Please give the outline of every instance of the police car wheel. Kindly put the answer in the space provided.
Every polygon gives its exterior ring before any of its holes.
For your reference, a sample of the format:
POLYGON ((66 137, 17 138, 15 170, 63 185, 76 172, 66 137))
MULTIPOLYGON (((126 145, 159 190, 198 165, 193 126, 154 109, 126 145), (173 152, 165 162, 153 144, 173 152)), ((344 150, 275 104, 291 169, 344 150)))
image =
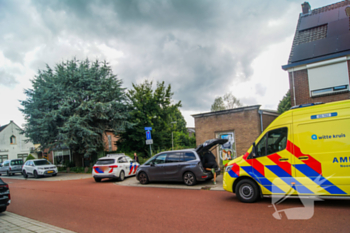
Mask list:
POLYGON ((139 175, 139 177, 138 177, 141 184, 147 184, 149 182, 147 174, 145 172, 141 172, 139 175))
POLYGON ((257 185, 254 181, 248 179, 244 179, 244 180, 239 181, 236 187, 236 188, 235 192, 238 199, 242 202, 248 203, 252 203, 256 201, 258 199, 259 195, 259 189, 257 185))
POLYGON ((195 175, 191 172, 186 172, 183 177, 183 180, 186 185, 191 186, 195 185, 196 183, 196 179, 195 175))
POLYGON ((95 182, 101 182, 101 178, 94 178, 95 182))
POLYGON ((125 179, 125 175, 124 171, 121 171, 119 177, 119 181, 123 181, 125 179))

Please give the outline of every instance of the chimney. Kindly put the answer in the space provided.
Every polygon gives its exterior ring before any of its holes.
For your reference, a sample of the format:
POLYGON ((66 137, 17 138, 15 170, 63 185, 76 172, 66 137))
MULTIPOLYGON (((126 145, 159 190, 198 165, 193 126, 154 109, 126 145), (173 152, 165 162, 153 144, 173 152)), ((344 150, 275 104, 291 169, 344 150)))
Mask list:
POLYGON ((307 14, 311 11, 311 7, 309 3, 307 2, 303 2, 305 3, 301 4, 302 8, 302 14, 307 14))

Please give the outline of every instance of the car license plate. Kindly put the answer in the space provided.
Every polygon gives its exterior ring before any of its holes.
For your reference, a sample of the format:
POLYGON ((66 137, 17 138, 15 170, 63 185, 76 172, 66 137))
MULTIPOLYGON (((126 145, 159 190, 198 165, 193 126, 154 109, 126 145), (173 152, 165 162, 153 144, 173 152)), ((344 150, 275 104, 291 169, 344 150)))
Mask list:
POLYGON ((49 171, 46 173, 53 173, 53 171, 49 171))

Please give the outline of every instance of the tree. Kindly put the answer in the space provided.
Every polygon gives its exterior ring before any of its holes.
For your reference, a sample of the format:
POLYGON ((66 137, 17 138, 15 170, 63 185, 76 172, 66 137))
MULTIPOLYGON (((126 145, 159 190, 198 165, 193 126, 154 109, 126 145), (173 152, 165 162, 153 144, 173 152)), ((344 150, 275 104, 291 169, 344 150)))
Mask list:
POLYGON ((159 151, 171 148, 171 132, 186 132, 186 123, 181 113, 178 108, 181 107, 181 101, 173 103, 172 98, 171 85, 166 86, 164 82, 157 83, 156 89, 153 91, 153 83, 147 80, 139 85, 133 84, 133 89, 129 90, 128 91, 127 95, 133 110, 132 109, 130 120, 134 125, 134 126, 119 134, 120 140, 118 140, 117 145, 120 150, 127 153, 134 152, 141 153, 142 156, 150 156, 149 146, 145 144, 145 140, 146 140, 144 127, 152 127, 151 135, 154 143, 152 146, 153 149, 159 151))
POLYGON ((277 111, 281 114, 286 111, 290 109, 291 107, 291 99, 290 90, 288 90, 286 94, 280 102, 279 102, 277 111))
POLYGON ((240 100, 235 97, 232 93, 226 93, 223 97, 219 97, 215 98, 214 102, 211 107, 211 111, 218 111, 228 109, 230 109, 243 106, 240 102, 240 100))
POLYGON ((106 61, 102 62, 97 61, 93 62, 86 60, 81 62, 74 59, 57 65, 54 70, 47 65, 46 70, 39 70, 38 75, 31 81, 34 88, 25 90, 27 99, 20 102, 23 107, 21 110, 25 116, 26 122, 23 133, 35 143, 40 143, 42 148, 50 148, 50 150, 65 145, 69 147, 73 153, 73 158, 77 166, 81 165, 83 156, 88 157, 96 153, 103 148, 103 135, 106 130, 114 130, 115 133, 122 131, 131 126, 127 119, 130 111, 126 103, 127 99, 125 94, 125 90, 121 87, 122 81, 116 78, 111 69, 106 61))

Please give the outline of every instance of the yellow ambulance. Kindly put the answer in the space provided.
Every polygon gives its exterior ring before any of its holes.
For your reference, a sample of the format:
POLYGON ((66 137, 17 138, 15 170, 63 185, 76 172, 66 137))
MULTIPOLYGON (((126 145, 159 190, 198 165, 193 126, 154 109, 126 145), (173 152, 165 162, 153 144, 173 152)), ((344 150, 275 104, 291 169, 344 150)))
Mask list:
POLYGON ((320 196, 324 198, 340 198, 349 199, 350 195, 350 99, 338 102, 309 104, 296 106, 282 114, 271 123, 257 139, 249 149, 246 154, 232 161, 226 165, 223 180, 223 188, 227 191, 235 193, 238 199, 243 202, 253 202, 262 197, 275 195, 302 196, 320 196))

